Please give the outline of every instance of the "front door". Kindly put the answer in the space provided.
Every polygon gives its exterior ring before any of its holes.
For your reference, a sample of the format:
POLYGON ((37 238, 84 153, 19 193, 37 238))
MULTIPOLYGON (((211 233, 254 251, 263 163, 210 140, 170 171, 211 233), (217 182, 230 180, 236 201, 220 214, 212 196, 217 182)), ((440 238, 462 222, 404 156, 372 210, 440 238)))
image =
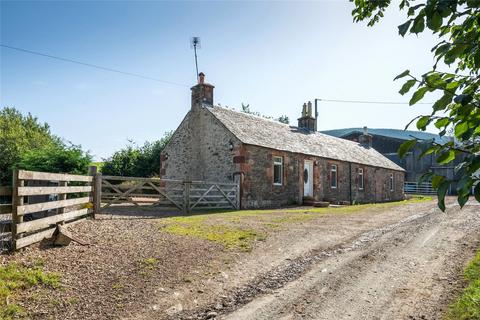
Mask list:
POLYGON ((313 197, 313 162, 309 160, 305 160, 304 165, 304 171, 303 175, 304 185, 304 196, 307 197, 313 197))

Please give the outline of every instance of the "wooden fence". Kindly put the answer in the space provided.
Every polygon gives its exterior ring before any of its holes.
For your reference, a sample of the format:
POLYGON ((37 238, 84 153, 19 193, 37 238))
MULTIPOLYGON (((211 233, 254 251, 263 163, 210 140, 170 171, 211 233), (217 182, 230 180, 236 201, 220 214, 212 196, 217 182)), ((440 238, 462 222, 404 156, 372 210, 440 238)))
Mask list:
POLYGON ((58 224, 65 224, 85 217, 92 213, 93 193, 93 176, 88 176, 65 174, 59 174, 19 170, 14 173, 12 193, 12 241, 13 249, 16 250, 53 236, 58 224), (25 199, 32 196, 46 196, 44 201, 36 203, 25 203, 25 199), (39 181, 48 182, 49 186, 29 186, 30 181, 39 181))
POLYGON ((197 209, 240 209, 239 184, 233 183, 177 180, 153 178, 122 177, 118 176, 103 176, 98 173, 95 177, 95 184, 99 194, 97 194, 96 199, 101 199, 99 203, 95 203, 95 207, 99 211, 112 205, 129 203, 136 206, 143 205, 149 205, 180 210, 187 213, 197 209))
POLYGON ((13 183, 12 187, 0 187, 0 217, 7 217, 9 223, 5 223, 6 219, 0 219, 0 242, 3 235, 9 233, 12 250, 16 250, 54 236, 58 226, 80 220, 89 216, 93 217, 107 207, 126 204, 135 206, 148 205, 174 209, 187 213, 197 209, 240 209, 240 198, 239 185, 235 183, 196 181, 172 180, 168 179, 106 176, 92 172, 92 175, 78 175, 50 173, 19 170, 14 172, 13 183), (11 199, 10 203, 5 203, 6 198, 11 199))

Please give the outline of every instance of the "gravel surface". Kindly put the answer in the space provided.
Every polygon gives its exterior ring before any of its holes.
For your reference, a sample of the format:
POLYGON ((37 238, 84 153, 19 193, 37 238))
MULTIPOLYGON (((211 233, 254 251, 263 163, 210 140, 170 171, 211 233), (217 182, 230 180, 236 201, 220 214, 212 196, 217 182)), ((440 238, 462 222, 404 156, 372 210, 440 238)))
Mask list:
POLYGON ((117 211, 116 219, 106 216, 76 224, 70 228, 73 234, 90 243, 87 247, 74 244, 60 248, 52 248, 47 242, 8 256, 0 256, 0 263, 14 261, 28 264, 41 262, 46 270, 60 272, 62 276, 62 288, 57 290, 35 289, 24 292, 18 299, 34 319, 282 319, 437 319, 462 283, 461 276, 463 265, 472 257, 480 239, 480 206, 468 205, 461 211, 450 198, 448 214, 438 212, 435 201, 403 204, 386 209, 372 208, 349 214, 322 214, 315 219, 288 224, 269 235, 265 241, 255 243, 253 251, 249 253, 227 250, 220 245, 204 240, 169 234, 161 231, 162 218, 147 209, 132 217, 129 210, 111 209, 117 211))

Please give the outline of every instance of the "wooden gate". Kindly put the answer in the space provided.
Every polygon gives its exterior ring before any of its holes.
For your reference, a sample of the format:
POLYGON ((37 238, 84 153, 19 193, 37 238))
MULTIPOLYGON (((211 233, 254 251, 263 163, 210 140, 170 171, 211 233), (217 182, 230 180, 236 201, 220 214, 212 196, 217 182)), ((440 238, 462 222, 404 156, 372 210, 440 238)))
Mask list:
POLYGON ((102 201, 94 205, 100 210, 117 204, 148 205, 180 210, 186 213, 198 209, 240 209, 239 189, 239 185, 235 183, 178 180, 154 178, 122 177, 120 176, 104 176, 97 174, 95 178, 96 189, 101 193, 95 197, 102 201))

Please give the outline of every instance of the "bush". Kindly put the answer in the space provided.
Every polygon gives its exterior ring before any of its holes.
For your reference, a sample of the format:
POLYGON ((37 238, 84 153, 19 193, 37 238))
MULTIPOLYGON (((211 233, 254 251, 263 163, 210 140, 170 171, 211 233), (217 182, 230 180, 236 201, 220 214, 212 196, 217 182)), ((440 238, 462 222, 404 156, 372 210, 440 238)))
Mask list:
POLYGON ((158 175, 160 170, 160 153, 165 147, 172 136, 172 132, 167 132, 161 139, 153 142, 147 142, 142 146, 136 146, 132 143, 124 148, 116 152, 109 159, 104 159, 104 163, 101 170, 103 174, 107 175, 141 177, 148 177, 158 175))
POLYGON ((87 174, 88 170, 88 167, 92 160, 90 155, 86 153, 78 146, 60 143, 58 144, 49 146, 36 150, 27 151, 21 158, 17 166, 20 169, 36 171, 59 173, 87 174))

